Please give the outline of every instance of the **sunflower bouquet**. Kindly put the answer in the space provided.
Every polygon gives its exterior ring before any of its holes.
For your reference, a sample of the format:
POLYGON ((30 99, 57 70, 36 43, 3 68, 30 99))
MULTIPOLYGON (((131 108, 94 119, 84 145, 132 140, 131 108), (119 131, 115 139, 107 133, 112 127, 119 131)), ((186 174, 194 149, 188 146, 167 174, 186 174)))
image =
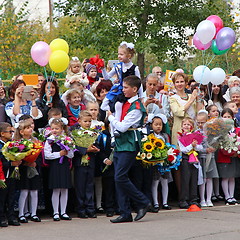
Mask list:
POLYGON ((151 135, 145 136, 142 140, 142 144, 141 149, 137 156, 137 160, 141 160, 145 165, 152 166, 157 165, 159 166, 159 170, 160 172, 164 172, 168 171, 172 168, 176 168, 180 163, 180 159, 179 152, 173 145, 167 143, 166 145, 162 139, 158 139, 154 134, 149 134, 151 135))
MULTIPOLYGON (((97 130, 93 129, 76 129, 71 132, 72 137, 74 140, 76 145, 80 147, 87 148, 96 142, 97 139, 99 135, 99 133, 97 130)), ((81 165, 88 165, 89 163, 89 158, 88 154, 87 154, 82 157, 81 165)))

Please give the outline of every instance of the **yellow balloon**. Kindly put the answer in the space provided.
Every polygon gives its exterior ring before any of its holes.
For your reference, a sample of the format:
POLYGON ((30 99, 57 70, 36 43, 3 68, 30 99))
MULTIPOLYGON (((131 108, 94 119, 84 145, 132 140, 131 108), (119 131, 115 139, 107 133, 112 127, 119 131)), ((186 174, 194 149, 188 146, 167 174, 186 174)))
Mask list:
POLYGON ((62 71, 66 70, 69 64, 69 57, 67 53, 61 50, 56 50, 50 55, 49 62, 50 67, 52 70, 53 71, 57 73, 64 72, 62 71))
POLYGON ((50 43, 50 47, 52 52, 59 50, 61 50, 67 53, 68 55, 69 50, 69 46, 67 42, 65 40, 58 38, 56 39, 55 39, 50 43))

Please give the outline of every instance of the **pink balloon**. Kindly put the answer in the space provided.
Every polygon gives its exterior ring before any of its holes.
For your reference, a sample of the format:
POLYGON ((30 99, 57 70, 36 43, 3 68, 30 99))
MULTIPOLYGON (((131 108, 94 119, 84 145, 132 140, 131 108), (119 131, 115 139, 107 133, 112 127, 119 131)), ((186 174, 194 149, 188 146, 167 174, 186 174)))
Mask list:
POLYGON ((208 17, 207 20, 208 20, 214 23, 214 24, 216 28, 216 35, 218 31, 222 28, 223 28, 223 23, 222 19, 218 16, 216 15, 212 15, 208 17))
POLYGON ((210 43, 204 44, 202 43, 198 37, 196 33, 195 33, 193 37, 193 43, 196 47, 197 49, 201 50, 205 50, 209 48, 210 48, 210 47, 212 43, 212 41, 208 42, 210 43))
POLYGON ((50 46, 46 43, 42 41, 38 41, 32 46, 31 51, 31 56, 34 61, 39 65, 42 66, 46 66, 48 64, 49 60, 49 59, 51 52, 50 46))

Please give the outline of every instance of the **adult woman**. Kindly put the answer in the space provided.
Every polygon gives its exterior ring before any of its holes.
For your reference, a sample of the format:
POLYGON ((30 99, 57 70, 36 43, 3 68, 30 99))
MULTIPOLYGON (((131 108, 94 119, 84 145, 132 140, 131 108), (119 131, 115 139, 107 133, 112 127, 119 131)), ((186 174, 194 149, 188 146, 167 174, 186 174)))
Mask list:
POLYGON ((199 110, 203 108, 203 104, 201 99, 199 99, 198 94, 198 89, 194 89, 192 93, 193 94, 187 94, 185 91, 186 86, 188 82, 188 77, 186 74, 182 73, 175 73, 172 79, 174 86, 176 90, 176 94, 170 97, 169 102, 170 100, 170 107, 172 111, 174 119, 172 131, 172 143, 176 145, 177 145, 177 132, 181 131, 181 123, 183 118, 186 117, 190 117, 193 119, 195 118, 196 114, 199 110))
POLYGON ((22 95, 24 90, 25 82, 22 80, 15 80, 10 89, 10 98, 14 100, 7 103, 5 107, 6 114, 10 117, 12 125, 14 126, 14 125, 17 121, 16 116, 20 114, 26 114, 31 116, 34 120, 37 119, 41 118, 43 116, 41 111, 37 108, 36 101, 37 94, 33 89, 31 92, 31 96, 32 96, 31 100, 27 100, 22 98, 22 95))
POLYGON ((240 84, 240 80, 237 76, 233 76, 229 78, 228 81, 228 87, 229 87, 226 92, 223 96, 224 98, 227 102, 230 101, 230 89, 234 87, 238 87, 240 84))
POLYGON ((206 96, 207 103, 208 101, 208 106, 213 104, 217 107, 220 112, 222 112, 223 108, 223 106, 226 101, 223 97, 222 92, 222 85, 214 85, 211 83, 209 83, 209 93, 207 97, 206 96))
POLYGON ((236 114, 235 115, 236 118, 239 123, 240 119, 240 87, 232 87, 229 92, 230 98, 231 101, 235 102, 238 108, 238 113, 236 114))
POLYGON ((52 108, 58 108, 62 111, 62 116, 66 118, 68 117, 67 111, 64 102, 60 99, 59 92, 59 87, 57 82, 56 79, 51 80, 50 77, 48 80, 44 80, 41 86, 40 95, 39 99, 37 100, 37 104, 38 108, 42 111, 43 115, 44 116, 35 123, 36 127, 37 128, 41 128, 46 126, 48 122, 48 111, 52 108))

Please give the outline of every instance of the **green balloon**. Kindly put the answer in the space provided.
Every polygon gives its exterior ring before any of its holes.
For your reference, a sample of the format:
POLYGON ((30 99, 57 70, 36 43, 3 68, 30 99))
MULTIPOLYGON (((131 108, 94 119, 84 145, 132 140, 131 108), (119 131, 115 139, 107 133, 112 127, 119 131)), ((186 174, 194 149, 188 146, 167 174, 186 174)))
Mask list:
POLYGON ((216 40, 212 40, 212 43, 211 48, 214 54, 217 55, 221 55, 226 53, 230 48, 223 50, 219 50, 216 43, 216 40))

